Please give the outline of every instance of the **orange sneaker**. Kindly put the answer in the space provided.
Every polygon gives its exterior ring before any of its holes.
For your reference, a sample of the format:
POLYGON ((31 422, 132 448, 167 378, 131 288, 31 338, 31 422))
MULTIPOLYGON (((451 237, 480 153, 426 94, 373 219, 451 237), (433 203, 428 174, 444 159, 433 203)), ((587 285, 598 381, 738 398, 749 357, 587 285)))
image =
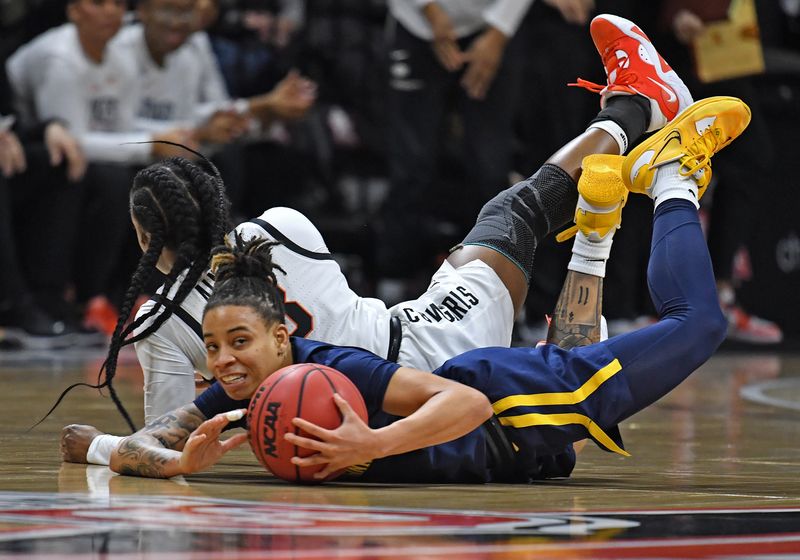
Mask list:
POLYGON ((605 107, 608 98, 617 95, 640 95, 648 99, 651 105, 651 119, 646 132, 654 131, 662 127, 693 102, 692 96, 684 83, 659 54, 645 33, 631 21, 620 17, 608 14, 600 14, 591 21, 590 32, 595 45, 602 58, 608 80, 605 86, 578 78, 576 85, 601 94, 601 107, 605 107))
POLYGON ((91 329, 95 329, 107 335, 112 335, 116 327, 118 319, 118 312, 108 299, 104 296, 94 296, 88 303, 85 310, 83 323, 84 327, 91 329))

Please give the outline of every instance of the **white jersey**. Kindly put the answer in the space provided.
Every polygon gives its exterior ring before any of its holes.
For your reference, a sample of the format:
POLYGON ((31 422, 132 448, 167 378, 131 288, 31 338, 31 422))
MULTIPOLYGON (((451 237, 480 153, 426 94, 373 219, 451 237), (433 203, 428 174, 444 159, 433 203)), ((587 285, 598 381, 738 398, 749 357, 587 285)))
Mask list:
POLYGON ((136 73, 129 59, 107 48, 99 65, 86 57, 78 39, 77 29, 73 24, 67 23, 42 34, 16 51, 7 61, 7 70, 22 119, 30 123, 56 118, 65 121, 76 136, 90 161, 125 163, 145 163, 149 158, 151 147, 146 144, 132 145, 127 143, 148 141, 151 135, 135 130, 135 112, 139 99, 136 73))
POLYGON ((217 110, 230 106, 230 99, 207 35, 203 32, 194 33, 183 45, 165 57, 161 67, 152 59, 146 43, 142 24, 133 24, 123 28, 111 42, 110 49, 130 58, 135 66, 140 81, 141 101, 137 109, 137 117, 142 120, 138 123, 156 129, 167 123, 174 125, 194 126, 201 123, 217 110))
MULTIPOLYGON (((457 37, 464 37, 480 30, 490 24, 508 37, 514 35, 533 0, 437 0, 437 4, 446 12, 450 19, 457 37)), ((388 7, 392 16, 404 26, 410 33, 424 40, 431 40, 433 34, 430 24, 421 11, 426 2, 418 0, 389 0, 388 7)))
MULTIPOLYGON (((513 307, 507 289, 492 268, 477 260, 455 269, 446 261, 433 278, 430 286, 420 298, 399 304, 389 309, 381 300, 360 297, 350 288, 343 273, 326 246, 320 232, 303 214, 287 208, 275 208, 265 211, 260 217, 237 226, 236 230, 246 239, 261 238, 281 242, 273 248, 273 261, 286 272, 275 271, 279 286, 285 296, 287 326, 291 334, 340 345, 360 347, 387 358, 390 345, 390 320, 393 315, 399 318, 402 328, 398 362, 405 366, 431 371, 450 358, 471 349, 489 346, 510 346, 513 321, 513 307)), ((195 394, 193 375, 195 370, 210 379, 205 360, 205 351, 200 331, 203 309, 213 282, 206 274, 181 305, 179 312, 170 317, 157 332, 134 345, 145 376, 145 421, 150 422, 162 414, 193 401, 195 394)), ((137 317, 151 309, 155 302, 149 302, 138 311, 137 317)))

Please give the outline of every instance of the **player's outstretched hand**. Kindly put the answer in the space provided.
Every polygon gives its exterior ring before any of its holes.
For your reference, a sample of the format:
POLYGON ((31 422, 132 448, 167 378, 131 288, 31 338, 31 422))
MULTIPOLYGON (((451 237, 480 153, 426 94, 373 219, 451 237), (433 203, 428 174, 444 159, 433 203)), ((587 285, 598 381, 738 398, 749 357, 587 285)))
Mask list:
POLYGON ((182 474, 189 474, 204 470, 217 463, 224 454, 244 443, 247 439, 247 433, 234 435, 226 440, 220 440, 221 433, 230 421, 226 413, 221 413, 202 423, 189 437, 184 446, 180 459, 180 470, 182 474))
POLYGON ((355 412, 346 400, 338 394, 334 394, 333 398, 343 417, 343 422, 338 428, 331 430, 326 429, 300 418, 294 418, 292 422, 295 426, 303 430, 315 439, 300 436, 290 433, 285 434, 286 440, 296 445, 316 452, 316 454, 305 457, 294 457, 291 462, 300 467, 328 464, 325 468, 313 476, 321 480, 340 470, 350 466, 367 462, 380 456, 380 437, 355 412))

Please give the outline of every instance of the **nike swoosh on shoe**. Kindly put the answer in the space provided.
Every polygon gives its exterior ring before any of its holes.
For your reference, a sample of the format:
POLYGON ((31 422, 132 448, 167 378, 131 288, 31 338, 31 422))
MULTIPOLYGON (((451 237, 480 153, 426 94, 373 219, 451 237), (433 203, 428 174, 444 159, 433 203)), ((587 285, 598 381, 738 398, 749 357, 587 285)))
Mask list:
POLYGON ((667 103, 673 103, 677 101, 677 97, 674 91, 669 88, 665 86, 660 82, 648 76, 648 79, 659 87, 665 92, 666 92, 668 96, 667 103))

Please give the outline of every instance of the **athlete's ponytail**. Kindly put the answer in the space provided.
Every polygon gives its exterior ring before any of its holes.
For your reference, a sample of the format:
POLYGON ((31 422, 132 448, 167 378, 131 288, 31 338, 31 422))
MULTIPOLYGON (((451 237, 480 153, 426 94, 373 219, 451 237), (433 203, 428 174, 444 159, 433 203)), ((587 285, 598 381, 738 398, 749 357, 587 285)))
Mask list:
POLYGON ((245 242, 237 232, 232 245, 217 246, 212 252, 212 262, 211 267, 216 279, 214 288, 205 308, 205 312, 216 307, 229 305, 250 307, 258 313, 267 324, 284 321, 285 312, 282 294, 278 290, 278 284, 275 270, 286 272, 272 261, 271 249, 279 243, 256 239, 245 242))

